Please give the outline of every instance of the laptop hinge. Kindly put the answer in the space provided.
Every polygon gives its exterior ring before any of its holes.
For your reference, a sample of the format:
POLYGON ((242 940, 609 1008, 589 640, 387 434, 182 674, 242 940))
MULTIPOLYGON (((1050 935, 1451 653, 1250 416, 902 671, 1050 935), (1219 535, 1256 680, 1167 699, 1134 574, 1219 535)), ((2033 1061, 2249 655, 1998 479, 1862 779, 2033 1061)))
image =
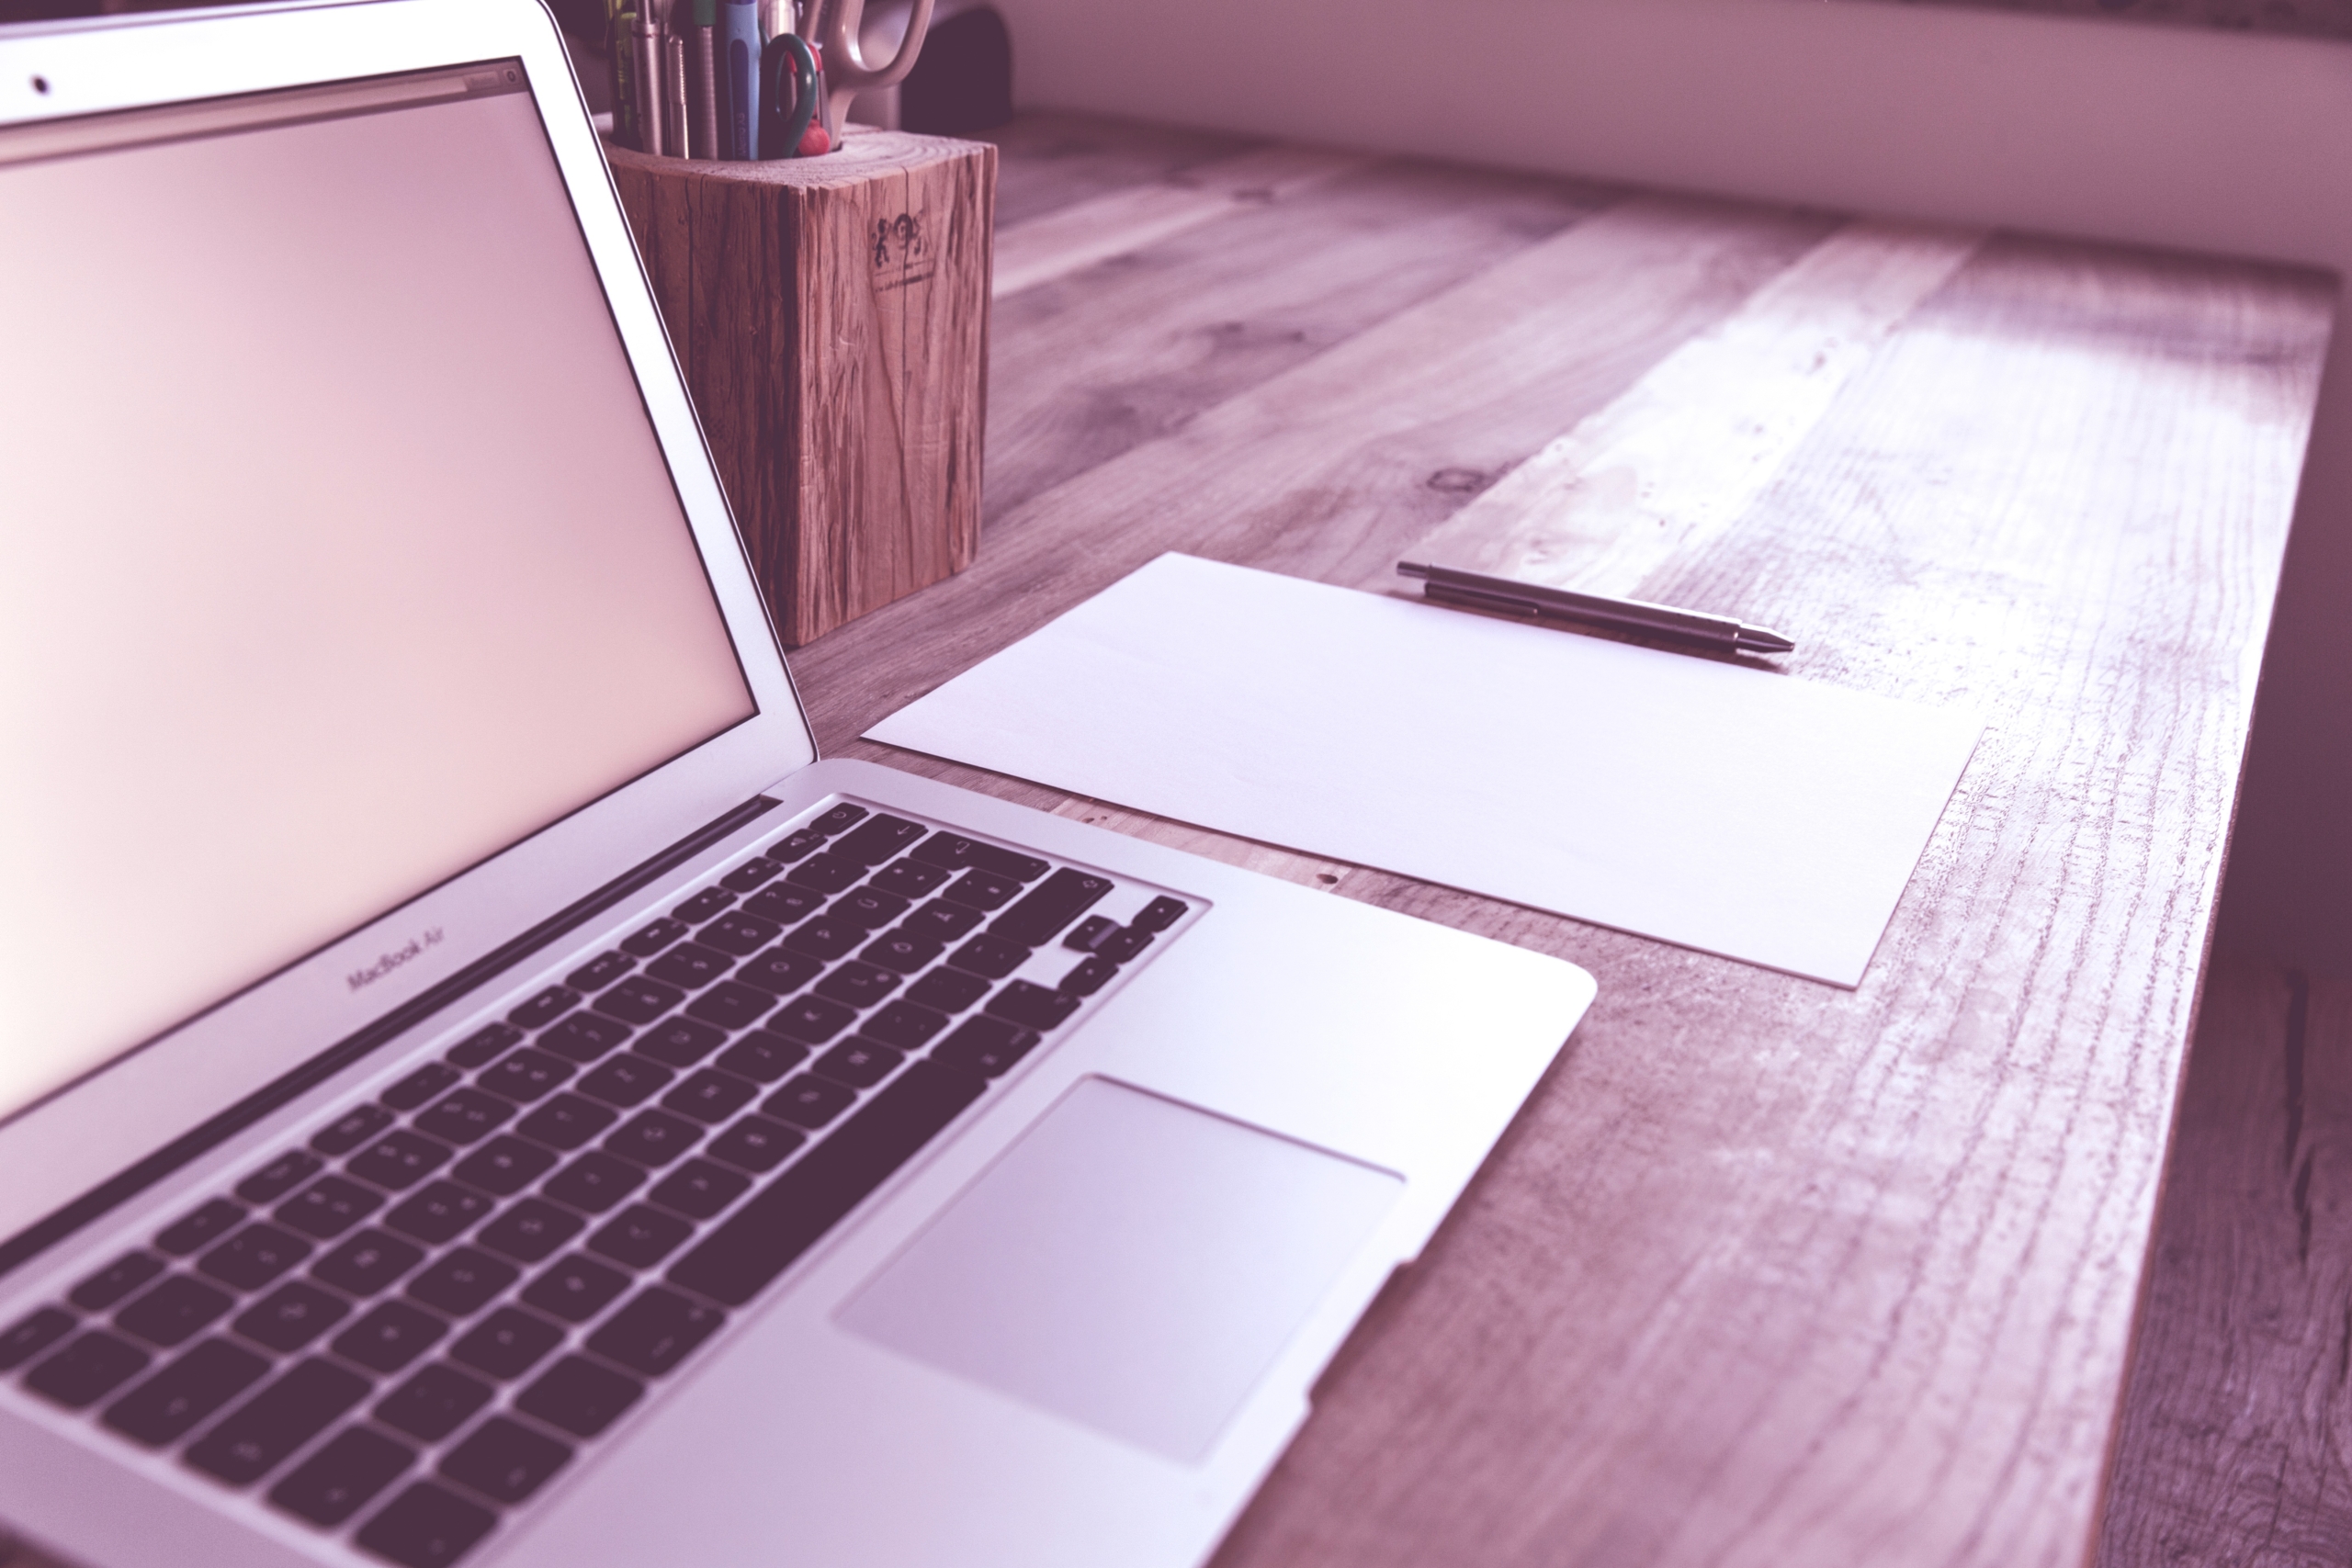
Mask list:
POLYGON ((781 804, 765 795, 754 796, 696 829, 633 868, 316 1055, 4 1242, 0 1242, 0 1277, 259 1121, 685 863, 781 804))

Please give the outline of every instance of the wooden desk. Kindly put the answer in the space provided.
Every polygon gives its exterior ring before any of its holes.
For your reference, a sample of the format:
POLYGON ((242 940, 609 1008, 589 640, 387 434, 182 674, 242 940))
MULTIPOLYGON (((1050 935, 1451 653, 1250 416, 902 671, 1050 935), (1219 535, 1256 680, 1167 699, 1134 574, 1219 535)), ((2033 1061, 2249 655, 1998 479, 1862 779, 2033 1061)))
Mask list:
POLYGON ((823 637, 794 658, 827 751, 865 756, 1568 958, 1599 976, 1600 999, 1419 1266, 1399 1276, 1323 1382, 1314 1417, 1222 1551, 1223 1565, 2081 1563, 2090 1552, 2266 627, 2334 293, 2314 276, 2008 236, 1968 235, 1040 118, 1004 134, 983 548, 971 570, 823 637), (1798 676, 1984 711, 1988 732, 1861 987, 1852 993, 1365 870, 1238 841, 855 739, 863 728, 1170 547, 1374 590, 1423 552, 1760 619, 1799 637, 1798 676))

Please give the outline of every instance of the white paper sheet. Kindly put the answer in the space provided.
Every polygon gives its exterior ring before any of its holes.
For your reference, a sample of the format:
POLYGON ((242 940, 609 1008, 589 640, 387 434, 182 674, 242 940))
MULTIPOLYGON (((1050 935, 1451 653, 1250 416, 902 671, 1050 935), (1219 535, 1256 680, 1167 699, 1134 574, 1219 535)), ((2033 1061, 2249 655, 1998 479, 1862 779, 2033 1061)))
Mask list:
POLYGON ((1977 717, 1722 663, 1169 554, 868 730, 868 737, 1216 829, 1432 881, 1843 986, 1856 986, 1982 731, 1977 717))

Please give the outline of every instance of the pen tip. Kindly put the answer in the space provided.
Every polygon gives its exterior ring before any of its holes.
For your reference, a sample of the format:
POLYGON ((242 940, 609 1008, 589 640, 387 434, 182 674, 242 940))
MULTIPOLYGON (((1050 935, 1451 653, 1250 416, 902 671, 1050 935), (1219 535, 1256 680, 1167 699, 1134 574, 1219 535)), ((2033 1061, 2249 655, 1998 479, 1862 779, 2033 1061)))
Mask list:
POLYGON ((1765 628, 1742 626, 1737 635, 1736 644, 1740 650, 1765 653, 1780 653, 1792 651, 1795 646, 1792 640, 1765 628))

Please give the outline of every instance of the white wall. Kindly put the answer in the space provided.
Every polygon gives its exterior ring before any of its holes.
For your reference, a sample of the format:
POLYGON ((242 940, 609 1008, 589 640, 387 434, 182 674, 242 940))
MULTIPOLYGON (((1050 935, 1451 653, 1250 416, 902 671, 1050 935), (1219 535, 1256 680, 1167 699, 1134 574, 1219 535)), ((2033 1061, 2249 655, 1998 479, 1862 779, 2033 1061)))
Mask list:
MULTIPOLYGON (((2352 44, 1939 6, 1786 0, 996 0, 1013 33, 1019 102, 1695 190, 2287 260, 2352 272, 2352 44)), ((2225 901, 2224 941, 2311 967, 2352 976, 2352 333, 2338 333, 2332 353, 2270 647, 2225 901)))

